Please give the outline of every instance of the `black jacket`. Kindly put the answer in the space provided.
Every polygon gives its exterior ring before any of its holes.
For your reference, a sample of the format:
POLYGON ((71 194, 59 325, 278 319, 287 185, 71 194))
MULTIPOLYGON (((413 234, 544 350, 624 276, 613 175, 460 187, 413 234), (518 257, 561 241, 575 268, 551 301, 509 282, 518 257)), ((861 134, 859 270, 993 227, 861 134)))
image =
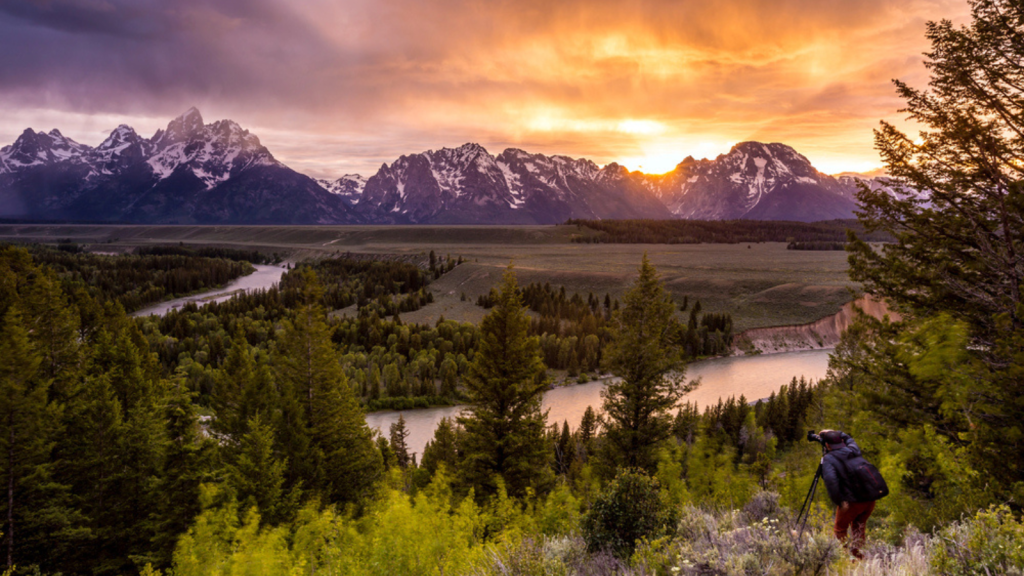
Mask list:
POLYGON ((823 479, 831 500, 838 506, 843 502, 853 503, 858 502, 850 483, 857 480, 848 476, 847 467, 843 465, 853 458, 861 456, 861 450, 852 437, 843 432, 842 437, 845 446, 828 451, 823 457, 821 462, 823 479))

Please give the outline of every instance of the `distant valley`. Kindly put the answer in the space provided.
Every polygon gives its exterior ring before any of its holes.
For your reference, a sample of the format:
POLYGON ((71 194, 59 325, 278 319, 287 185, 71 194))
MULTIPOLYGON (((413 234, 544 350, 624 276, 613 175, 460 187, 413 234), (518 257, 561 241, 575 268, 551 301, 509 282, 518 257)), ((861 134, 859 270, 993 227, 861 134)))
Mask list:
MULTIPOLYGON (((714 160, 686 158, 670 173, 655 175, 632 172, 613 162, 602 167, 589 160, 507 149, 495 156, 477 144, 404 155, 369 176, 349 174, 335 180, 317 180, 292 170, 274 157, 258 138, 229 119, 206 124, 194 107, 146 139, 124 124, 95 148, 75 142, 55 129, 47 133, 26 129, 14 143, 0 149, 0 217, 154 224, 554 224, 570 219, 743 219, 813 221, 854 217, 859 177, 848 175, 834 177, 819 172, 797 151, 781 143, 742 142, 714 160)), ((881 185, 876 179, 864 178, 871 187, 881 185)))

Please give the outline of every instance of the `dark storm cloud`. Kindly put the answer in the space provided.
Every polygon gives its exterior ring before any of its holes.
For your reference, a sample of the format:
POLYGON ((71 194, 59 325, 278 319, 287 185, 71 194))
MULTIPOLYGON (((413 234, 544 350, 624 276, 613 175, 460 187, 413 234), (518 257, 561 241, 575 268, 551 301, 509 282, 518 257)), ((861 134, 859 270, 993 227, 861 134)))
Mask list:
POLYGON ((215 2, 130 0, 19 0, 0 4, 0 51, 7 55, 0 67, 0 89, 8 97, 86 111, 126 109, 133 111, 178 111, 183 100, 219 98, 249 100, 264 98, 284 101, 290 96, 301 96, 305 88, 293 74, 315 66, 325 49, 318 35, 273 2, 223 0, 215 2))

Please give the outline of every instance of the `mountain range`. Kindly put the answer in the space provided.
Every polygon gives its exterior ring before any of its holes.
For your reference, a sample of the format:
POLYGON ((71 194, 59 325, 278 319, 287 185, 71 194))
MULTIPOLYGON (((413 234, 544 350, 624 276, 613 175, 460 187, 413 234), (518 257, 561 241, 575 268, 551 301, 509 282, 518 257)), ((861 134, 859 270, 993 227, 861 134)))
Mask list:
POLYGON ((333 180, 315 180, 278 162, 256 136, 228 119, 205 125, 199 111, 192 108, 147 139, 122 124, 95 148, 75 142, 55 129, 47 133, 26 129, 13 144, 0 148, 0 217, 172 224, 550 224, 572 219, 746 219, 810 221, 853 217, 858 178, 847 175, 837 178, 818 172, 804 156, 782 143, 742 142, 713 160, 686 158, 670 173, 655 175, 632 172, 613 162, 602 167, 589 160, 506 149, 495 157, 477 143, 405 155, 368 177, 352 174, 333 180))

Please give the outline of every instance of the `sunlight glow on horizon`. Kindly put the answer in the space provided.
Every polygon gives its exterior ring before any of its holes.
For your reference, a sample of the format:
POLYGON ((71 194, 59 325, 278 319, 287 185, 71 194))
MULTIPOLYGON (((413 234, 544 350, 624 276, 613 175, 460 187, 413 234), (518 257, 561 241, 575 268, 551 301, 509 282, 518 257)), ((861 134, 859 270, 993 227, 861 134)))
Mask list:
POLYGON ((0 148, 14 141, 26 127, 47 131, 52 128, 94 147, 121 122, 131 125, 145 138, 193 105, 199 108, 207 123, 229 118, 258 136, 275 157, 299 172, 323 179, 356 173, 368 176, 403 155, 475 142, 496 154, 507 148, 618 164, 653 174, 668 172, 688 156, 713 159, 741 141, 780 142, 793 147, 823 173, 865 172, 881 166, 871 135, 881 119, 913 134, 891 80, 897 78, 919 89, 928 85, 921 54, 927 50, 926 21, 949 18, 955 26, 970 19, 966 0, 863 0, 859 2, 724 0, 713 3, 656 0, 628 6, 611 0, 567 0, 554 4, 529 0, 475 4, 470 11, 461 0, 311 0, 299 3, 271 0, 248 3, 144 3, 134 10, 109 10, 131 0, 96 3, 55 0, 54 6, 75 5, 75 13, 41 9, 34 27, 0 9, 0 28, 18 33, 0 34, 0 46, 20 57, 8 59, 6 80, 0 88, 0 148), (142 24, 162 22, 159 35, 142 24), (78 32, 67 34, 67 20, 73 20, 78 32), (54 48, 66 57, 52 58, 54 48))

